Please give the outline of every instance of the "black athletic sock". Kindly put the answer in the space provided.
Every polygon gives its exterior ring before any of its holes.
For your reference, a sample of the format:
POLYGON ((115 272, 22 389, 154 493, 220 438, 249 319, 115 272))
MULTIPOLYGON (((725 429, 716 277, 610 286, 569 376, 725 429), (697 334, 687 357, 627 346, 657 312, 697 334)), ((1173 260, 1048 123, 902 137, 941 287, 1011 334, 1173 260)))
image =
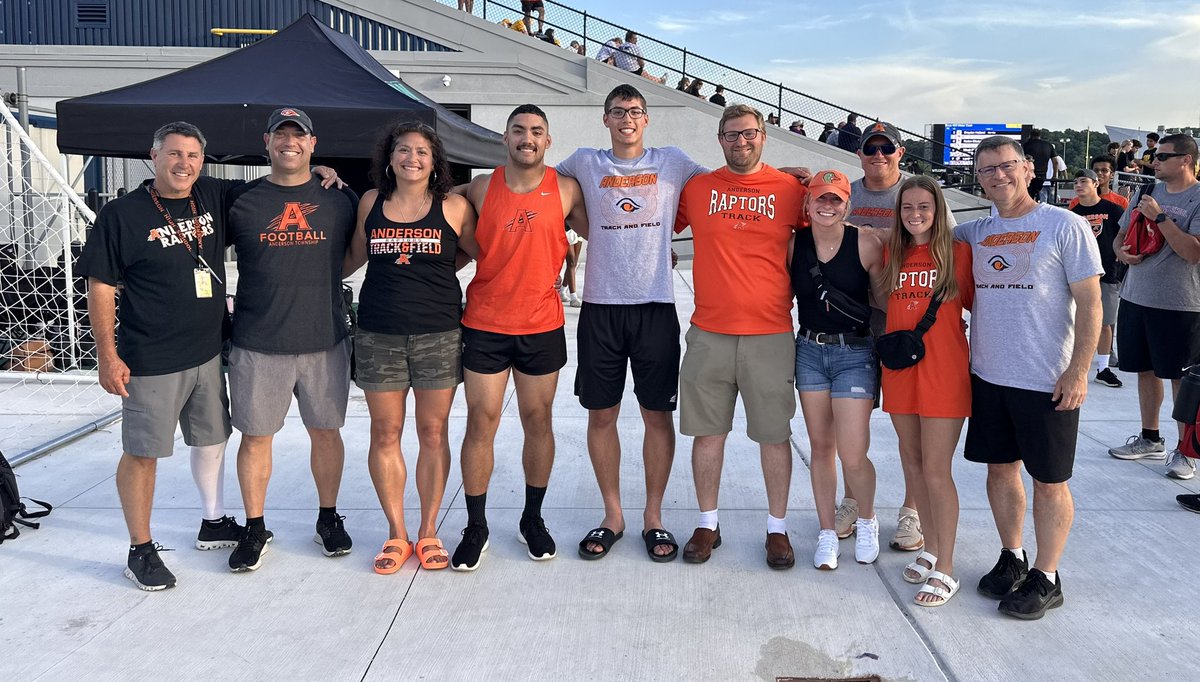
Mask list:
POLYGON ((247 530, 256 529, 261 530, 265 530, 265 523, 263 515, 258 517, 247 517, 245 526, 247 530))
POLYGON ((319 507, 318 522, 325 523, 331 523, 336 520, 337 513, 336 506, 332 507, 319 507))
POLYGON ((487 492, 477 496, 465 495, 465 499, 468 515, 468 524, 475 524, 487 526, 485 511, 487 492))
POLYGON ((1152 430, 1143 428, 1141 432, 1142 438, 1155 442, 1161 439, 1159 430, 1152 430))
POLYGON ((525 507, 523 513, 523 517, 536 518, 541 516, 541 508, 547 489, 546 487, 535 487, 527 484, 525 487, 525 507))

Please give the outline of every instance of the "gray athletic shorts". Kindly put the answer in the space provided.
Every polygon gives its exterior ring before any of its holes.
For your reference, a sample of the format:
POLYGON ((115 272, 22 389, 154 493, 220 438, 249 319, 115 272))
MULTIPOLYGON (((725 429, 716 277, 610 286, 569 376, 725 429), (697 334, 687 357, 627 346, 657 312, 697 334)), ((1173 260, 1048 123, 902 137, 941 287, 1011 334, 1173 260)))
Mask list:
POLYGON ((731 432, 737 398, 740 394, 745 409, 748 438, 760 444, 776 444, 786 442, 791 434, 790 421, 795 414, 796 396, 794 376, 795 360, 795 336, 790 332, 773 334, 738 336, 707 332, 693 325, 685 335, 686 347, 679 374, 680 433, 693 437, 725 434, 731 432))
POLYGON ((449 331, 407 335, 394 335, 358 330, 355 341, 356 365, 356 385, 364 391, 380 392, 413 389, 439 389, 454 388, 463 381, 463 353, 462 330, 458 328, 449 331))
POLYGON ((170 457, 173 452, 176 426, 181 427, 185 444, 192 446, 208 446, 225 442, 231 433, 228 401, 220 355, 197 367, 164 375, 132 376, 126 387, 129 396, 122 399, 122 447, 124 452, 138 457, 155 458, 170 457))
POLYGON ((1117 320, 1121 283, 1100 283, 1101 291, 1102 311, 1103 315, 1102 320, 1102 325, 1115 325, 1117 320))
POLYGON ((347 337, 329 350, 303 354, 272 354, 233 347, 229 359, 229 375, 233 426, 246 435, 270 436, 282 429, 293 395, 297 398, 302 421, 307 428, 326 430, 337 429, 344 425, 348 399, 351 338, 347 337))

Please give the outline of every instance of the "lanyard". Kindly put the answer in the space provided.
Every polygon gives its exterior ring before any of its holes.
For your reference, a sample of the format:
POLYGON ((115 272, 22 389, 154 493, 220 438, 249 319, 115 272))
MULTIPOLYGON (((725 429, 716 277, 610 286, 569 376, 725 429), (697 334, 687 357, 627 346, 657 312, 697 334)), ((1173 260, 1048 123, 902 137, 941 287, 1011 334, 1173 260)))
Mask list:
POLYGON ((189 192, 188 199, 193 218, 193 229, 191 235, 195 240, 197 245, 197 252, 193 254, 190 242, 186 235, 182 233, 174 219, 161 203, 159 194, 152 184, 147 189, 155 205, 174 232, 180 235, 182 243, 197 264, 207 268, 202 255, 203 244, 202 246, 203 229, 198 219, 199 215, 194 196, 189 192))

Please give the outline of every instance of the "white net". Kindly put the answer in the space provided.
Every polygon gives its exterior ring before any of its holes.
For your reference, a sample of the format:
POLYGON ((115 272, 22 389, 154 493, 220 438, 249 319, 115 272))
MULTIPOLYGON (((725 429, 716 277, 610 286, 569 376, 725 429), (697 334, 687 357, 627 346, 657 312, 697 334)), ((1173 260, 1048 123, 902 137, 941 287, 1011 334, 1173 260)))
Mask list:
POLYGON ((16 460, 89 424, 103 420, 119 410, 119 400, 103 391, 96 381, 95 348, 87 321, 86 282, 74 274, 74 265, 94 216, 67 180, 82 171, 80 159, 70 163, 48 144, 45 153, 5 106, 0 106, 0 251, 0 450, 16 460))

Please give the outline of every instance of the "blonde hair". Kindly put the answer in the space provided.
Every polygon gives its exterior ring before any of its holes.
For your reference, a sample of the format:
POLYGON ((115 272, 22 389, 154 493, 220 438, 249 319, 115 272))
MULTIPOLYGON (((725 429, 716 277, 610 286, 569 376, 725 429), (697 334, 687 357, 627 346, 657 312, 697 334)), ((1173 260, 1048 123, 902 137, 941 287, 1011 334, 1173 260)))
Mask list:
POLYGON ((886 248, 888 252, 888 262, 883 271, 882 278, 889 293, 899 288, 900 273, 907 253, 913 245, 912 235, 902 226, 901 209, 904 193, 910 189, 923 189, 934 197, 934 212, 929 249, 937 272, 932 295, 941 295, 943 301, 954 299, 961 294, 955 271, 953 248, 954 235, 948 219, 948 211, 944 196, 938 184, 930 176, 918 175, 907 179, 900 185, 895 207, 895 223, 886 248))

